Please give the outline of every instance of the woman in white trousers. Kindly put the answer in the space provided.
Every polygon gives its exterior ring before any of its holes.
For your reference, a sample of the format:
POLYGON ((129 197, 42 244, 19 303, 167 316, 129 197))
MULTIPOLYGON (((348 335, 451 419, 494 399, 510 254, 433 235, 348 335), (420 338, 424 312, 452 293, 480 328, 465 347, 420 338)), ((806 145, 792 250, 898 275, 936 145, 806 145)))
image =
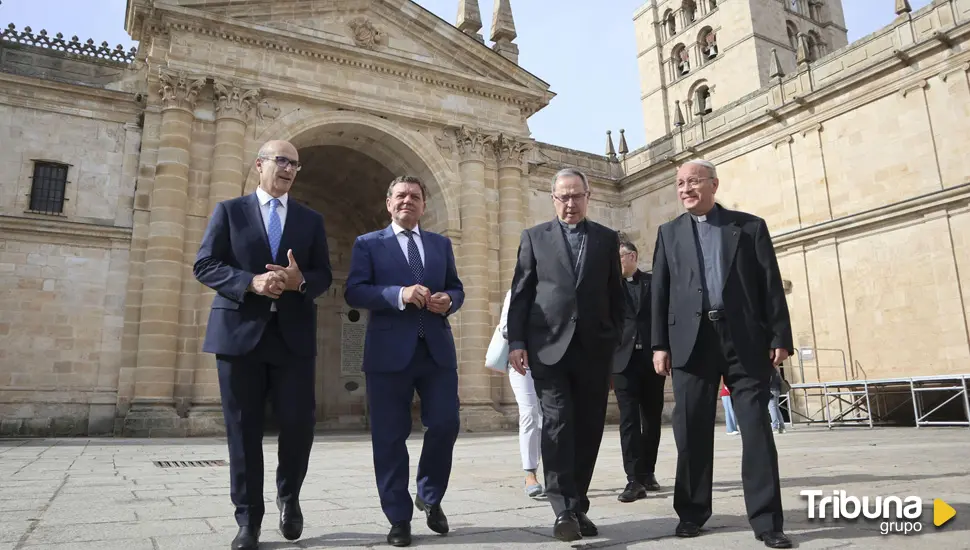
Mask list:
MULTIPOLYGON (((542 421, 540 407, 530 370, 524 375, 519 374, 515 369, 508 368, 510 383, 516 399, 519 413, 519 431, 520 451, 522 466, 526 473, 525 482, 525 492, 530 497, 537 497, 542 495, 544 491, 536 476, 540 454, 541 429, 542 421)), ((510 301, 510 290, 505 297, 500 319, 500 331, 507 341, 507 318, 510 301)))

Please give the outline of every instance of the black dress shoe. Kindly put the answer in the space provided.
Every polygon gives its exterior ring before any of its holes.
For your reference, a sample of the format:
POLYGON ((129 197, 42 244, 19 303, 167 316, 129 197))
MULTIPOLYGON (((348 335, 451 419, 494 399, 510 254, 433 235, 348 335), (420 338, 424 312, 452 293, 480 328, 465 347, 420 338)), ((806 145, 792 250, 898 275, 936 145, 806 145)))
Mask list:
POLYGON ((658 491, 661 489, 660 485, 657 480, 655 474, 648 474, 642 483, 646 490, 651 491, 658 491))
POLYGON ((238 532, 232 542, 231 547, 232 550, 257 550, 259 545, 258 539, 261 531, 257 528, 253 528, 246 526, 244 526, 239 528, 238 532))
POLYGON ((618 501, 626 503, 634 502, 639 499, 643 499, 647 496, 645 487, 636 481, 629 481, 622 493, 617 497, 618 501))
POLYGON ((576 515, 580 529, 580 532, 583 537, 594 537, 598 535, 598 530, 596 526, 588 517, 584 512, 576 512, 576 515))
POLYGON ((792 542, 782 531, 769 531, 756 535, 756 539, 764 542, 765 546, 771 548, 792 548, 792 542))
POLYGON ((303 528, 303 515, 298 500, 294 498, 283 504, 278 496, 276 503, 280 512, 279 529, 282 535, 288 540, 298 540, 302 534, 303 528))
POLYGON ((700 536, 700 526, 692 522, 682 521, 678 523, 674 534, 678 537, 686 538, 700 536))
POLYGON ((446 534, 449 530, 449 526, 440 504, 434 504, 430 505, 417 496, 415 500, 415 505, 418 510, 425 512, 428 526, 431 530, 439 534, 446 534))
POLYGON ((411 545, 411 523, 406 521, 393 524, 387 536, 387 543, 396 547, 405 547, 411 545))
POLYGON ((568 542, 582 539, 581 528, 577 516, 572 511, 565 511, 558 516, 554 525, 554 536, 560 541, 568 542))

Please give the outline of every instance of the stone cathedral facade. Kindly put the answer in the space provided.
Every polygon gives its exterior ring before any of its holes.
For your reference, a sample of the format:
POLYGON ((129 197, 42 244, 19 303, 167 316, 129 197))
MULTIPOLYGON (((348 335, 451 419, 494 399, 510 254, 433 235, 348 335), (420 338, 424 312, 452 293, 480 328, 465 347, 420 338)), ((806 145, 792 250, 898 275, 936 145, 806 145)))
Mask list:
POLYGON ((937 0, 917 13, 900 0, 892 24, 849 45, 840 0, 648 0, 634 15, 640 83, 648 145, 630 152, 622 133, 609 135, 603 154, 571 150, 531 139, 528 118, 554 100, 553 86, 520 66, 510 0, 496 0, 489 39, 484 39, 478 0, 460 0, 454 26, 408 0, 128 0, 125 26, 139 46, 130 52, 9 26, 0 39, 0 354, 0 434, 179 436, 219 433, 222 422, 214 358, 199 352, 212 294, 193 279, 190 266, 215 203, 255 190, 253 158, 266 139, 290 139, 305 164, 291 195, 325 215, 335 277, 333 288, 318 300, 317 416, 321 429, 362 429, 368 424, 360 355, 366 315, 345 305, 342 286, 354 237, 388 224, 383 197, 388 181, 404 172, 421 177, 431 189, 424 227, 453 239, 466 302, 455 320, 464 428, 480 430, 515 426, 515 402, 507 381, 481 364, 512 274, 520 231, 554 215, 549 194, 550 177, 562 166, 576 166, 591 175, 594 218, 635 240, 648 271, 657 226, 680 213, 672 182, 679 163, 700 156, 719 164, 721 203, 765 217, 775 239, 794 323, 800 371, 871 378, 968 371, 970 360, 970 155, 970 0, 937 0), (839 368, 816 369, 825 360, 839 368))

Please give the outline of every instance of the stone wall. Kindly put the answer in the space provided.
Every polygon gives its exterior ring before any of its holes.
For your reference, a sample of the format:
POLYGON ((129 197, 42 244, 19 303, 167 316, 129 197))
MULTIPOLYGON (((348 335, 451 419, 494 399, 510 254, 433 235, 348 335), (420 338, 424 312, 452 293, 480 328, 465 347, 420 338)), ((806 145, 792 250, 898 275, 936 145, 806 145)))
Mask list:
MULTIPOLYGON (((131 95, 65 83, 81 79, 72 68, 83 65, 78 61, 49 62, 51 54, 28 47, 4 46, 1 52, 6 73, 0 74, 0 140, 6 145, 0 152, 0 432, 4 434, 111 434, 116 413, 118 378, 121 365, 120 346, 131 231, 132 201, 141 130, 136 123, 139 107, 131 95), (29 211, 34 161, 51 161, 68 165, 63 212, 52 214, 29 211), (10 63, 32 64, 34 68, 54 72, 46 82, 25 76, 10 63)), ((119 63, 100 63, 87 73, 89 77, 127 70, 119 63)))

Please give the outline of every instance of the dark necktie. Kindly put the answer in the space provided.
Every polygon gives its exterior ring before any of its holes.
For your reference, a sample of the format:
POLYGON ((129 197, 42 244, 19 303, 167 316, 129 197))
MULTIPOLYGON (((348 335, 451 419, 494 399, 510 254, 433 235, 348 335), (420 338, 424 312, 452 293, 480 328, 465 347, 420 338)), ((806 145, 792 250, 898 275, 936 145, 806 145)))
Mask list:
MULTIPOLYGON (((403 232, 408 239, 408 262, 415 280, 417 284, 422 284, 424 271, 423 265, 421 261, 419 250, 415 241, 413 231, 405 229, 403 232)), ((419 337, 424 338, 424 333, 423 318, 424 310, 418 310, 418 333, 419 337)))

